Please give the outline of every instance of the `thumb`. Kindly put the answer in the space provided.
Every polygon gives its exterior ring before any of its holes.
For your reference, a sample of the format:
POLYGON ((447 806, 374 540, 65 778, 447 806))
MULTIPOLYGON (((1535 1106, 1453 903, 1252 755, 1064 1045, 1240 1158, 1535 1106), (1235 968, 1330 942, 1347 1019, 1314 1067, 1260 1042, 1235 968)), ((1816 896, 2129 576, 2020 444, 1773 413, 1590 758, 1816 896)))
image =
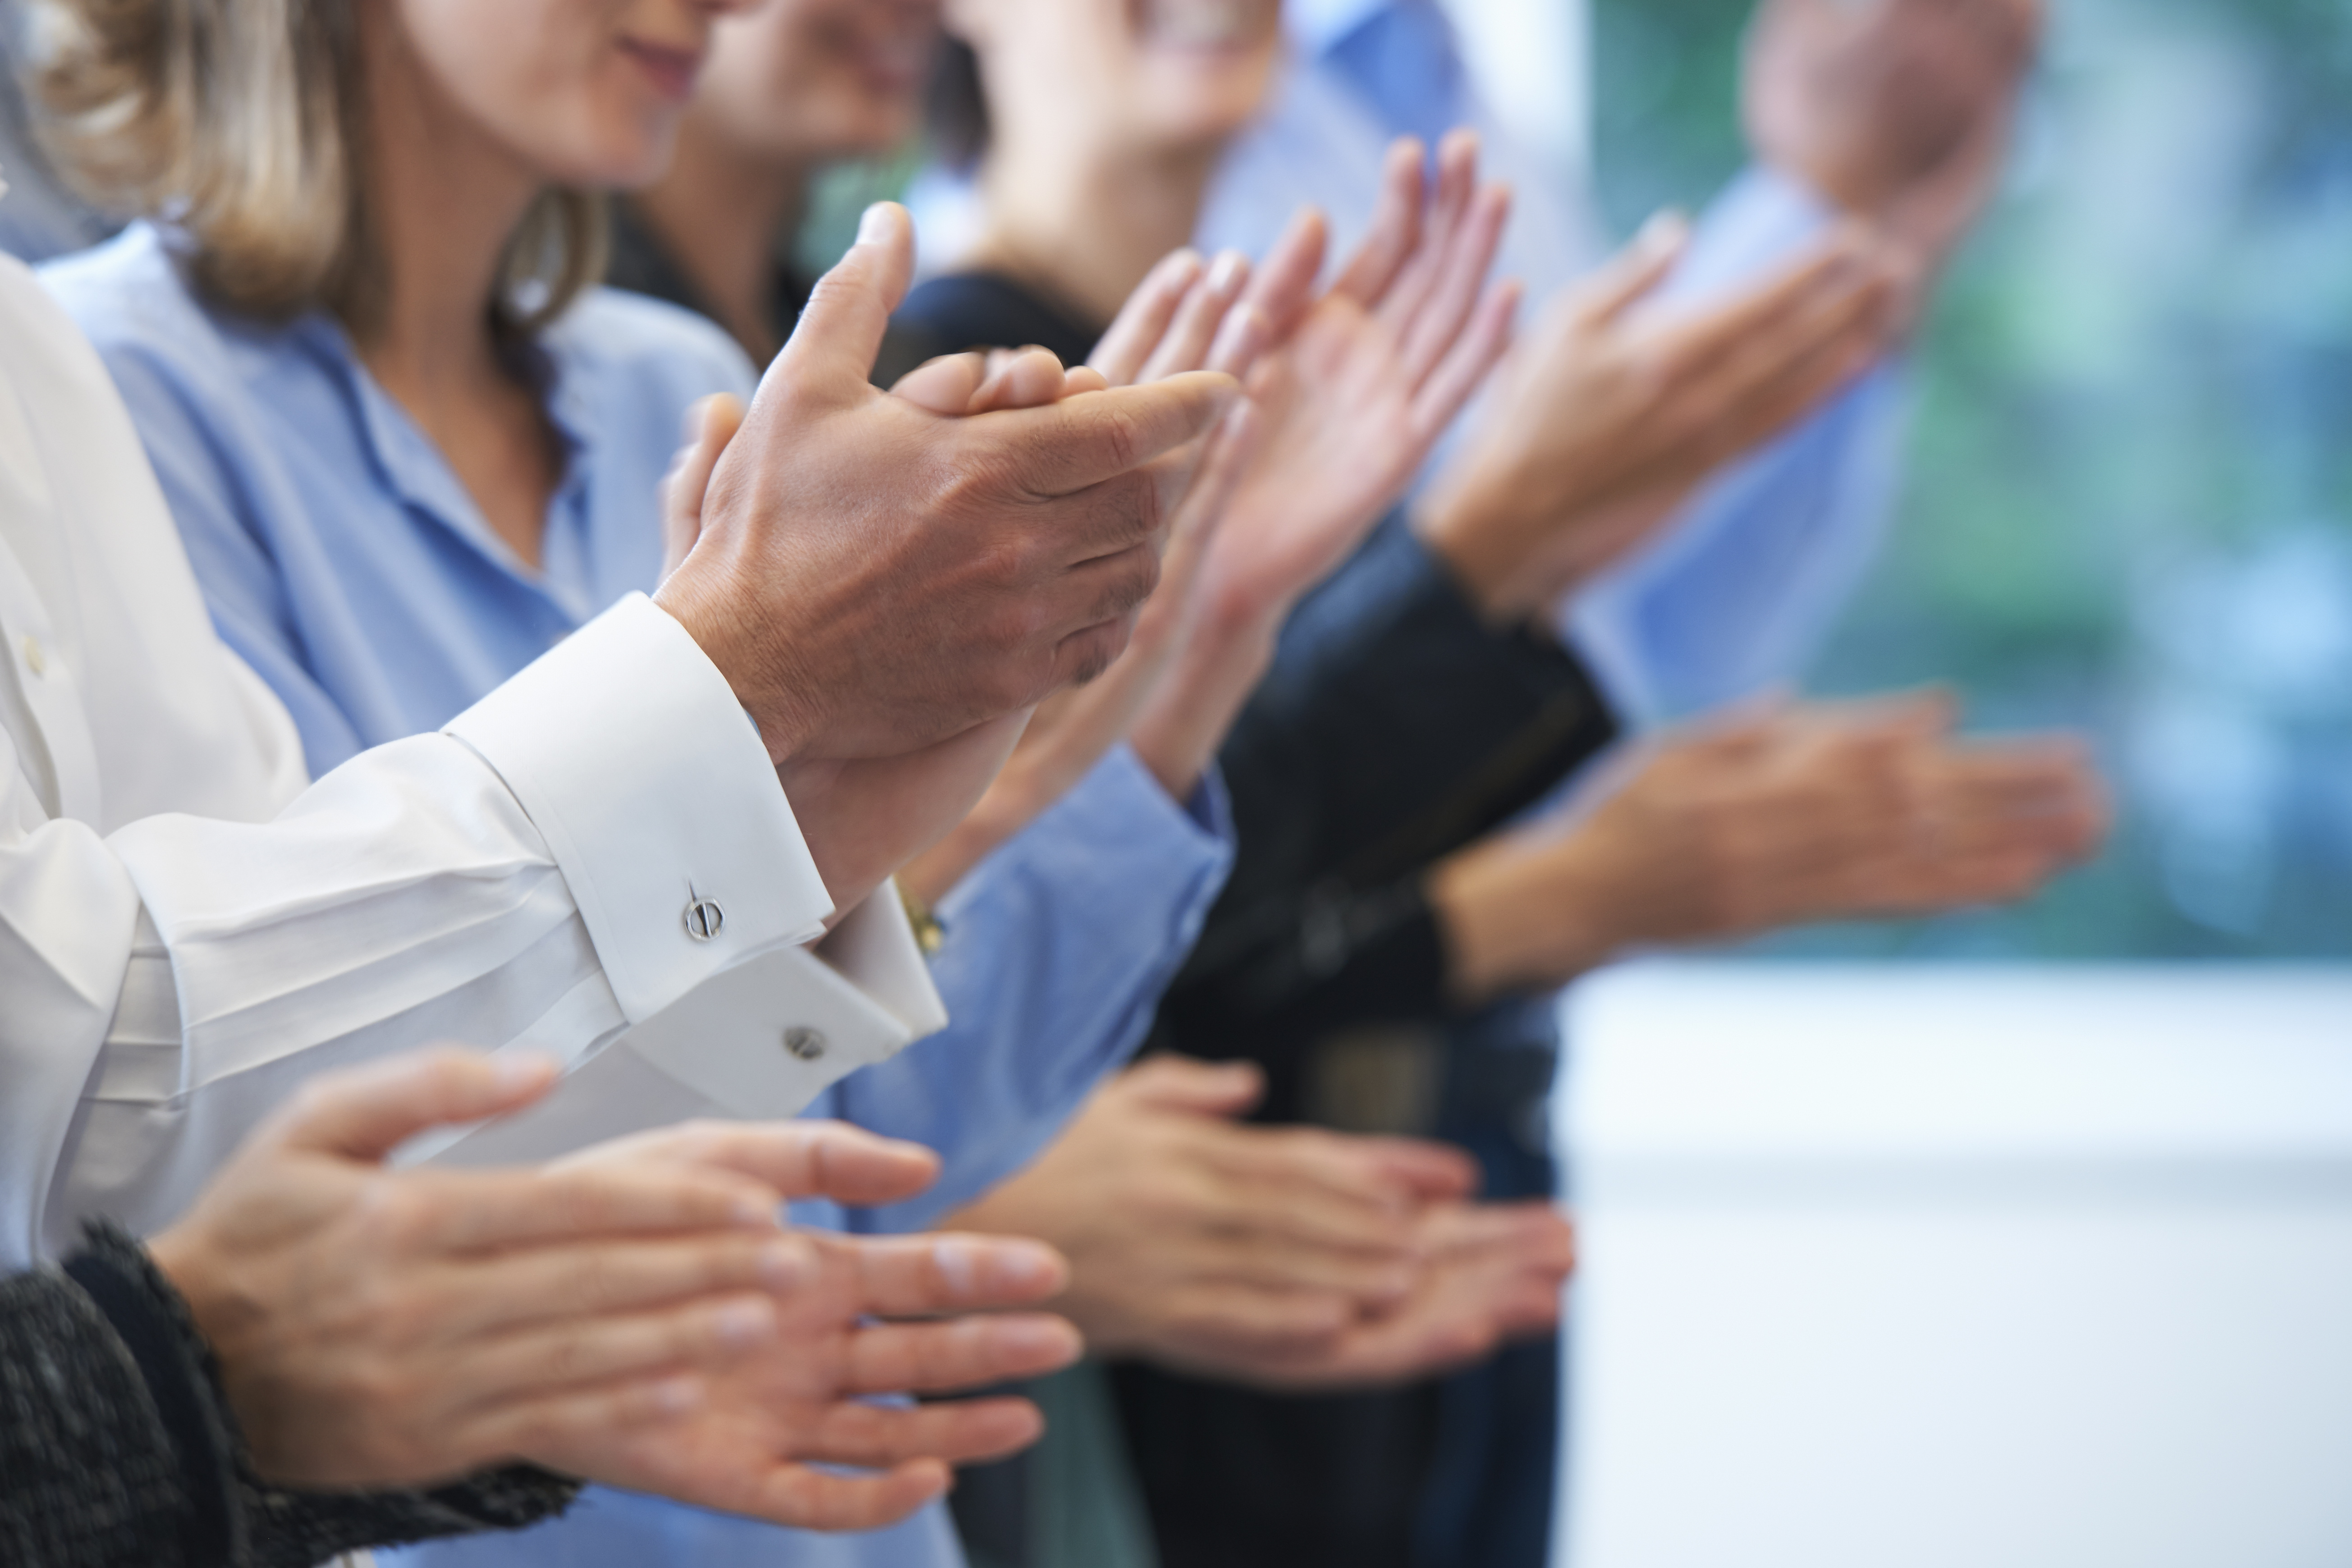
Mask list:
POLYGON ((1160 1054, 1144 1060, 1118 1080, 1118 1088, 1139 1100, 1161 1109, 1220 1117, 1236 1117, 1254 1108, 1263 1097, 1265 1087, 1263 1071, 1247 1061, 1212 1063, 1172 1054, 1160 1054))
POLYGON ((890 317, 907 294, 915 261, 913 224, 904 206, 887 202, 868 206, 861 221, 856 242, 841 260, 817 281, 793 334, 776 361, 799 383, 820 388, 845 381, 863 388, 873 368, 890 317))
POLYGON ((1616 320, 1663 282, 1684 254, 1690 236, 1687 222, 1677 212, 1664 211, 1652 217, 1631 242, 1582 287, 1576 297, 1574 309, 1577 319, 1590 323, 1605 323, 1616 320))
POLYGON ((284 1146, 375 1163, 415 1135, 437 1126, 475 1121, 519 1110, 541 1097, 556 1080, 560 1069, 554 1059, 532 1051, 491 1055, 446 1046, 322 1077, 307 1086, 278 1121, 273 1138, 284 1146))

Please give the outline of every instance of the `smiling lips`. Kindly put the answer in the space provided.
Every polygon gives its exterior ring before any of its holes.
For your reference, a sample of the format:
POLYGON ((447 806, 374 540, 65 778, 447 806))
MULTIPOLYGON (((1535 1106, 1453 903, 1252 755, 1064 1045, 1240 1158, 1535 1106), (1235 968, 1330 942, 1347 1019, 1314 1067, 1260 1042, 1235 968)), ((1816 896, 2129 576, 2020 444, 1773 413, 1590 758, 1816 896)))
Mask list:
POLYGON ((618 47, 639 66, 658 91, 681 105, 690 98, 705 58, 701 49, 671 47, 630 38, 622 38, 618 47))

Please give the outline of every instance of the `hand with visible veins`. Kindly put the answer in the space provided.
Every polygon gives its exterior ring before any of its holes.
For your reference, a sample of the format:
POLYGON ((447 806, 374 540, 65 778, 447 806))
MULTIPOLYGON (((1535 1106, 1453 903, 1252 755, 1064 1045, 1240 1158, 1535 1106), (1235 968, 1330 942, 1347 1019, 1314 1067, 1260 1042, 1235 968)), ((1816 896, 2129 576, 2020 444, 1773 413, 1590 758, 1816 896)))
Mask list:
POLYGON ((665 537, 682 544, 689 517, 697 531, 655 595, 711 656, 759 726, 835 906, 845 910, 969 812, 1016 739, 1029 707, 1053 690, 1099 673, 1124 647, 1135 611, 1158 579, 1158 540, 1192 484, 1202 435, 1219 422, 1239 390, 1228 375, 1174 375, 1144 386, 1083 392, 1041 406, 947 416, 870 387, 865 379, 912 268, 912 232, 901 208, 870 208, 857 245, 821 282, 738 430, 707 416, 665 502, 665 537))
POLYGON ((1415 528, 1483 613, 1498 622, 1524 618, 1554 603, 1643 542, 1716 468, 1786 429, 1870 364, 1885 350, 1902 270, 1882 243, 1858 226, 1837 231, 1784 267, 1734 296, 1695 306, 1654 306, 1649 300, 1682 255, 1686 235, 1679 220, 1662 216, 1601 271, 1557 300, 1507 359, 1486 419, 1415 510, 1415 528))
POLYGON ((1043 1246, 961 1237, 873 1243, 784 1230, 779 1209, 792 1196, 892 1202, 928 1185, 938 1167, 929 1152, 830 1123, 696 1125, 607 1144, 548 1167, 507 1171, 386 1170, 386 1154, 424 1130, 519 1110, 553 1084, 553 1062, 442 1049, 320 1079, 255 1134, 152 1253, 219 1361, 225 1388, 257 1473, 272 1483, 310 1489, 430 1485, 512 1459, 810 1528, 866 1528, 902 1515, 944 1489, 949 1464, 1015 1447, 1036 1435, 1036 1414, 1020 1402, 994 1400, 918 1412, 865 1405, 863 1394, 988 1384, 1062 1365, 1077 1353, 1076 1332, 1059 1320, 999 1310, 1038 1303, 1062 1286, 1063 1263, 1043 1246), (876 1476, 841 1477, 810 1469, 817 1462, 879 1467, 876 1476))
POLYGON ((2097 847, 2110 816, 2097 776, 2078 743, 2063 738, 1956 742, 1950 701, 1933 693, 1890 700, 1749 712, 1660 742, 1636 759, 1627 778, 1585 816, 1496 836, 1460 852, 1433 869, 1428 888, 1448 949, 1453 990, 1465 1004, 1558 984, 1638 946, 1723 940, 1812 921, 1928 913, 2018 899, 2097 847))

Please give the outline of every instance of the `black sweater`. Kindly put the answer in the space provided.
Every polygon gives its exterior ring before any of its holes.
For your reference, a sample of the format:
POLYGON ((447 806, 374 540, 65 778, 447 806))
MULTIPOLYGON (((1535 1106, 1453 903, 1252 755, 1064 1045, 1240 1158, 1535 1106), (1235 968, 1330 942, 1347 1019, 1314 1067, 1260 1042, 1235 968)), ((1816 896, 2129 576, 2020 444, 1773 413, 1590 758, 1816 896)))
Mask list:
POLYGON ((351 1550, 489 1530, 520 1528, 562 1510, 578 1484, 529 1467, 513 1467, 430 1491, 300 1493, 264 1484, 251 1473, 212 1357, 177 1294, 135 1242, 112 1227, 91 1226, 85 1247, 63 1266, 0 1279, 0 1561, 14 1568, 305 1568, 351 1550))

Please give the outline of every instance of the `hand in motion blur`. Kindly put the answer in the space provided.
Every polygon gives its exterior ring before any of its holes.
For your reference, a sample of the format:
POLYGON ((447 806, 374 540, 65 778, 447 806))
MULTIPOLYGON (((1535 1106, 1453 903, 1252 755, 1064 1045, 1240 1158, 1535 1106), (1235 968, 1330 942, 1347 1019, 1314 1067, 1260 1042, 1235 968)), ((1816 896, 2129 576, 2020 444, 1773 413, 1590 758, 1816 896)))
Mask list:
POLYGON ((1899 240, 1913 247, 1921 282, 1933 274, 1988 195, 2000 163, 2020 87, 2034 58, 2042 21, 2040 0, 1884 0, 1860 6, 1832 0, 1766 0, 1749 35, 1742 105, 1756 152, 1850 212, 1875 218, 1899 240))
MULTIPOLYGON (((1329 291, 1314 296, 1327 239, 1320 216, 1302 214, 1253 279, 1244 258, 1229 253, 1206 268, 1188 251, 1160 263, 1130 299, 1085 367, 1069 372, 1065 390, 1128 384, 1204 367, 1245 377, 1251 402, 1209 438, 1202 475, 1172 526, 1161 578, 1127 651, 1101 679, 1044 703, 1003 773, 963 826, 909 869, 909 889, 934 899, 981 858, 1062 795, 1117 741, 1132 732, 1139 754, 1171 795, 1188 795, 1265 665, 1278 622, 1298 597, 1342 561, 1402 490, 1504 349, 1517 289, 1486 283, 1509 205, 1503 190, 1477 185, 1475 138, 1449 137, 1435 184, 1424 190, 1423 149, 1409 139, 1391 150, 1374 225, 1329 291)), ((1052 391, 1050 355, 963 356, 925 366, 896 389, 945 409, 1005 396, 1017 375, 1033 396, 1052 391)))
POLYGON ((1459 1152, 1427 1142, 1236 1123, 1264 1089, 1256 1068, 1159 1056, 1106 1084, 1041 1160, 957 1217, 968 1228, 1048 1238, 1071 1259, 1070 1289, 1055 1305, 1084 1329, 1094 1353, 1145 1357, 1173 1366, 1271 1385, 1336 1387, 1403 1379, 1479 1355, 1503 1337, 1538 1331, 1549 1322, 1572 1255, 1565 1223, 1546 1205, 1470 1205, 1475 1168, 1459 1152))
POLYGON ((1462 851, 1433 872, 1430 893, 1447 930, 1457 992, 1466 1000, 1557 984, 1634 946, 1726 939, 1819 920, 1927 913, 2022 898, 2063 867, 2090 854, 2104 836, 2109 813, 2098 778, 2078 742, 2059 737, 1994 742, 1954 740, 1950 702, 1935 694, 1861 704, 1809 706, 1747 715, 1660 742, 1588 816, 1500 836, 1462 851))
POLYGON ((1670 273, 1685 245, 1679 220, 1657 219, 1614 261, 1557 301, 1511 353, 1480 429, 1420 505, 1416 527, 1484 611, 1499 621, 1528 616, 1570 592, 1640 543, 1715 468, 1785 429, 1868 365, 1883 349, 1896 274, 1876 243, 1858 229, 1841 230, 1742 293, 1698 307, 1649 307, 1647 298, 1670 273))
POLYGON ((828 888, 844 909, 967 813, 1016 738, 1027 708, 1055 689, 1098 673, 1125 646, 1133 613, 1158 580, 1157 540, 1193 479, 1200 436, 1217 422, 1238 391, 1230 376, 1202 373, 971 417, 948 417, 866 383, 888 316, 912 271, 912 231, 903 210, 885 205, 869 211, 859 242, 823 280, 738 431, 708 418, 674 479, 665 524, 671 543, 693 540, 656 595, 710 654, 760 727, 828 888))
POLYGON ((861 1527, 899 1516, 945 1488, 947 1462, 1000 1451, 1034 1436, 1035 1414, 1013 1400, 922 1413, 858 1404, 860 1394, 990 1382, 1060 1365, 1077 1352, 1067 1324, 1033 1315, 868 1325, 867 1315, 925 1315, 1033 1304, 1060 1287, 1063 1267, 1045 1247, 964 1237, 877 1245, 782 1230, 778 1209, 787 1196, 822 1192, 852 1202, 906 1195, 931 1180, 937 1162, 925 1151, 822 1123, 688 1128, 604 1146, 551 1167, 509 1171, 385 1170, 389 1151, 431 1126, 510 1112, 546 1091, 554 1065, 437 1050, 321 1079, 259 1131, 152 1252, 213 1349, 257 1474, 289 1488, 331 1489, 424 1485, 512 1459, 814 1528, 861 1527), (878 1476, 844 1477, 809 1469, 819 1460, 884 1468, 878 1476))

